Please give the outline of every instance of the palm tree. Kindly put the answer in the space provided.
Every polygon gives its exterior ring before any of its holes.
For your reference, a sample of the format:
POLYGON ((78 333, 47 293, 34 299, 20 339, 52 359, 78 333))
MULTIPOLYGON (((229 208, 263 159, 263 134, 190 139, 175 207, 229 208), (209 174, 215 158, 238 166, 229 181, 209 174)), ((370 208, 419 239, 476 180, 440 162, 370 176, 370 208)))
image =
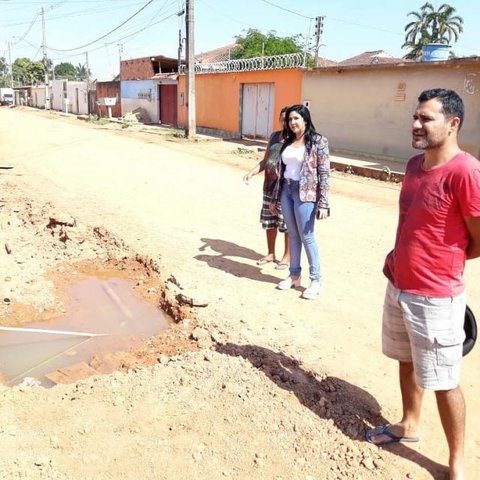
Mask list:
POLYGON ((460 16, 454 15, 457 9, 447 4, 442 4, 436 11, 432 4, 428 2, 421 7, 419 12, 409 12, 407 16, 413 16, 414 20, 406 25, 404 30, 406 31, 405 42, 401 47, 411 49, 404 58, 417 59, 421 54, 422 46, 428 43, 439 43, 448 45, 454 39, 455 43, 458 40, 459 34, 463 32, 463 20, 460 16))
POLYGON ((88 67, 84 64, 79 63, 75 68, 75 75, 77 80, 87 80, 90 75, 90 70, 86 68, 88 67))

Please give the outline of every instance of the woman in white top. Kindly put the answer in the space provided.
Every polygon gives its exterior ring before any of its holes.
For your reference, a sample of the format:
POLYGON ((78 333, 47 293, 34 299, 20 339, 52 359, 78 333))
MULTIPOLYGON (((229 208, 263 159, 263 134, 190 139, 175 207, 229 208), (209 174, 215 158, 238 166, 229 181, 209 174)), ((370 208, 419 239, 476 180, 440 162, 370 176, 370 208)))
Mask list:
POLYGON ((326 138, 316 132, 312 123, 309 110, 304 105, 294 105, 288 109, 286 115, 288 136, 282 147, 281 154, 282 161, 280 178, 274 193, 272 207, 275 211, 279 199, 288 231, 290 243, 290 276, 278 284, 279 289, 284 290, 301 286, 301 252, 303 244, 307 255, 309 267, 310 286, 303 291, 302 298, 313 299, 317 297, 321 291, 322 281, 320 265, 320 256, 314 233, 315 218, 324 219, 328 217, 329 213, 328 195, 330 170, 328 142, 326 138))

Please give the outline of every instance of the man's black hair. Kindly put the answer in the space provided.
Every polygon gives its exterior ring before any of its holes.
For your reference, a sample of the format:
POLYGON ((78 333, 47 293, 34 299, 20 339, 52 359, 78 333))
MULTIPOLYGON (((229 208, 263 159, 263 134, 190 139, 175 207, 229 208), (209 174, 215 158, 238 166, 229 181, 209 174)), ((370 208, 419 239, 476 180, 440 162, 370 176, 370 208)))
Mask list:
POLYGON ((437 99, 442 105, 443 114, 448 118, 457 117, 460 119, 459 128, 460 129, 463 123, 464 117, 464 103, 460 96, 454 90, 439 88, 434 88, 422 92, 418 98, 418 102, 425 102, 432 99, 437 99))

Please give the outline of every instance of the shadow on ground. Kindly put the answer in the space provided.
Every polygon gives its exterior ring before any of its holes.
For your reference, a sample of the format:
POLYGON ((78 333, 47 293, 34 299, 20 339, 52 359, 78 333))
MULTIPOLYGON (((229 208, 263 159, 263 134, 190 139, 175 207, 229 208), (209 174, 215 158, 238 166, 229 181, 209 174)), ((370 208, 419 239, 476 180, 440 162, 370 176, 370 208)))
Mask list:
MULTIPOLYGON (((259 266, 246 264, 228 257, 239 257, 250 260, 256 261, 263 257, 253 250, 225 240, 205 238, 201 238, 203 244, 198 250, 204 252, 208 249, 213 250, 217 254, 200 254, 193 257, 197 260, 205 262, 212 268, 218 269, 235 276, 240 277, 249 278, 253 280, 270 283, 279 283, 279 278, 272 275, 264 274, 259 266)), ((272 263, 271 267, 274 268, 272 263)))
MULTIPOLYGON (((315 374, 304 369, 298 361, 280 352, 275 352, 269 349, 255 345, 217 344, 216 349, 219 353, 246 359, 256 368, 261 371, 273 382, 281 388, 292 392, 296 395, 300 402, 321 418, 333 420, 336 427, 346 436, 353 440, 364 441, 364 435, 365 429, 389 422, 382 416, 380 406, 374 397, 366 391, 354 385, 339 378, 327 376, 318 379, 315 374)), ((442 479, 448 477, 448 469, 403 444, 391 444, 385 449, 418 465, 428 471, 434 479, 442 479)))

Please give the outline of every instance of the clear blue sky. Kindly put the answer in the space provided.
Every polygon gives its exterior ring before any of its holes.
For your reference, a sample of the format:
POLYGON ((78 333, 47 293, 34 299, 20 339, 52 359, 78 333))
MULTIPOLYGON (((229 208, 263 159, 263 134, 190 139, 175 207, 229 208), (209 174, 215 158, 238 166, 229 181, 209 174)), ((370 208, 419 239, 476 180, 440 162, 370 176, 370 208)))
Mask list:
MULTIPOLYGON (((56 64, 62 62, 85 63, 87 50, 93 78, 110 79, 118 72, 120 50, 123 59, 154 55, 177 57, 179 30, 185 31, 184 24, 185 17, 176 15, 185 7, 183 0, 46 0, 0 0, 0 56, 8 57, 7 42, 11 42, 12 62, 19 56, 38 60, 42 58, 42 33, 40 9, 44 7, 47 54, 56 64), (145 5, 144 9, 134 16, 145 5)), ((404 37, 404 27, 410 20, 406 15, 413 10, 418 11, 426 0, 371 0, 363 2, 355 0, 203 0, 195 0, 195 52, 200 53, 233 43, 235 36, 252 27, 266 33, 273 30, 280 36, 313 34, 315 16, 325 15, 325 20, 321 56, 333 60, 340 61, 365 51, 382 49, 395 56, 402 57, 406 52, 401 49, 404 37)), ((446 0, 464 20, 464 32, 453 49, 458 56, 480 55, 480 0, 446 0)), ((437 7, 446 1, 431 1, 437 7)))

